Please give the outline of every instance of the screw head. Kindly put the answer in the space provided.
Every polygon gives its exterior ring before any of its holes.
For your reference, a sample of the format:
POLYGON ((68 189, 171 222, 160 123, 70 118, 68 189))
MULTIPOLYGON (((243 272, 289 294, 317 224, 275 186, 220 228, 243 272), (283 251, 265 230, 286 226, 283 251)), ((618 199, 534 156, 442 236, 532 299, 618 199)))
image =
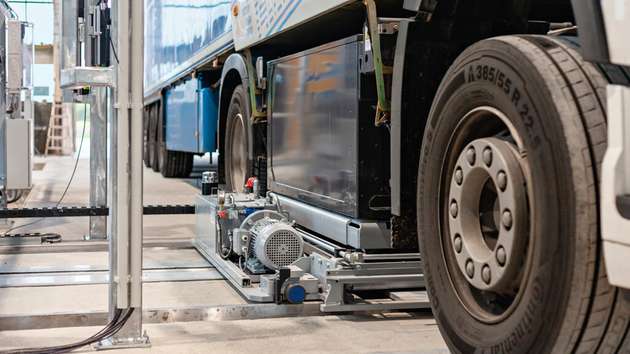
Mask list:
POLYGON ((456 171, 455 172, 455 182, 459 185, 461 185, 463 182, 463 169, 462 171, 461 167, 457 167, 456 171))
POLYGON ((499 246, 497 249, 496 253, 496 257, 497 261, 500 266, 504 266, 506 262, 506 258, 507 258, 506 252, 503 246, 499 246))
POLYGON ((508 211, 507 209, 503 212, 502 217, 502 221, 503 225, 507 230, 511 229, 511 228, 513 224, 513 219, 512 214, 509 209, 508 211))
POLYGON ((475 269, 474 268, 474 263, 469 259, 466 263, 466 272, 468 276, 468 277, 473 278, 475 269))
POLYGON ((503 191, 506 189, 507 185, 507 176, 505 172, 503 171, 499 171, 497 175, 497 183, 500 190, 503 191))
POLYGON ((482 269, 482 277, 483 281, 487 284, 489 284, 491 280, 491 273, 490 268, 488 265, 484 265, 482 269))
POLYGON ((454 199, 451 203, 450 208, 450 213, 453 218, 456 218, 458 214, 458 205, 456 201, 454 199))
POLYGON ((466 152, 466 158, 468 162, 470 165, 474 165, 476 160, 476 152, 474 148, 475 147, 470 147, 466 152))
POLYGON ((460 253, 462 250, 463 246, 463 242, 461 236, 458 234, 456 234, 454 238, 454 247, 457 253, 460 253))
POLYGON ((486 147, 483 152, 483 160, 486 165, 489 166, 492 164, 493 154, 491 148, 487 147, 486 147))

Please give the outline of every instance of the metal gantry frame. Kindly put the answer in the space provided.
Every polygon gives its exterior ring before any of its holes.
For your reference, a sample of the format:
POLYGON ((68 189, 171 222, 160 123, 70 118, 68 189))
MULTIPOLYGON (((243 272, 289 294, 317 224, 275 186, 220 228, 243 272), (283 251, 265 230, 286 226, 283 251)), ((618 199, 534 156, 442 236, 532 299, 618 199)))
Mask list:
POLYGON ((144 6, 142 1, 126 0, 113 1, 112 11, 115 15, 112 28, 112 37, 117 38, 115 45, 119 62, 115 63, 114 113, 111 122, 111 134, 113 141, 110 147, 111 168, 109 185, 112 197, 111 202, 113 211, 110 216, 110 257, 111 275, 109 308, 111 317, 116 309, 134 309, 133 313, 122 329, 102 345, 108 347, 148 346, 150 341, 142 329, 142 269, 143 209, 143 114, 144 34, 144 6))
MULTIPOLYGON (((92 63, 92 49, 82 47, 81 42, 90 43, 85 36, 91 33, 84 28, 91 25, 85 22, 76 24, 76 0, 61 0, 66 7, 63 11, 67 11, 64 23, 70 35, 62 34, 65 45, 61 52, 71 62, 74 55, 74 65, 66 65, 61 74, 63 87, 77 89, 89 87, 91 92, 92 136, 97 138, 92 142, 91 163, 91 186, 90 201, 93 206, 106 204, 108 198, 112 204, 107 226, 102 216, 93 216, 90 221, 90 235, 101 239, 106 233, 106 225, 110 235, 108 244, 110 265, 109 314, 111 320, 118 309, 134 311, 117 334, 97 344, 99 349, 148 346, 150 341, 142 328, 142 265, 143 243, 143 149, 144 9, 142 1, 128 0, 112 0, 111 48, 117 52, 112 68, 82 66, 81 63, 92 63), (108 114, 111 141, 107 155, 107 118, 108 114), (112 93, 113 102, 108 99, 108 90, 112 93), (102 177, 107 170, 108 179, 102 177)), ((89 14, 97 15, 100 0, 86 0, 84 18, 89 19, 89 14)))

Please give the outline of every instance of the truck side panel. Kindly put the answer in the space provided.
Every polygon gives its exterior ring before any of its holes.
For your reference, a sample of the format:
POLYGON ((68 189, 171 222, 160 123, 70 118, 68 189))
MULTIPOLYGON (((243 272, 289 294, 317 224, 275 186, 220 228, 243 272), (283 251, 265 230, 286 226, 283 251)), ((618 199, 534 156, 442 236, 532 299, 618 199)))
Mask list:
POLYGON ((355 0, 320 0, 314 1, 310 0, 234 0, 235 11, 232 12, 234 25, 233 33, 235 48, 241 50, 254 45, 275 35, 321 15, 343 5, 357 1, 355 0))
POLYGON ((230 6, 230 0, 144 0, 146 12, 145 31, 145 96, 149 95, 164 87, 232 46, 230 6))

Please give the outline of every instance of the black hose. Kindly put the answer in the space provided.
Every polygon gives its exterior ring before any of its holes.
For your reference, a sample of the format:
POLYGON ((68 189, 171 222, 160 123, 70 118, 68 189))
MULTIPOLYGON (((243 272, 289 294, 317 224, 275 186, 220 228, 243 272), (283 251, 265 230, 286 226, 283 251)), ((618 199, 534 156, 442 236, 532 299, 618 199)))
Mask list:
POLYGON ((102 329, 98 332, 86 339, 78 342, 65 345, 49 347, 31 348, 19 349, 4 351, 0 351, 1 354, 49 354, 66 353, 103 340, 112 336, 120 330, 128 320, 134 311, 134 308, 129 308, 123 316, 123 310, 119 309, 115 311, 113 319, 102 329))

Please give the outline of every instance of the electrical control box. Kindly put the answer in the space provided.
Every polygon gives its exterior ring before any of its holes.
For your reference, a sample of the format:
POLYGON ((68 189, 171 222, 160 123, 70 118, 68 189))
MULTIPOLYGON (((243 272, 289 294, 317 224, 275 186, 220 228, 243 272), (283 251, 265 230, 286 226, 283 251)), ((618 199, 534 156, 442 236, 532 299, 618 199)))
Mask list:
POLYGON ((25 119, 6 119, 6 159, 7 176, 6 183, 6 189, 14 190, 27 189, 31 188, 32 182, 32 156, 31 152, 32 140, 32 124, 31 120, 25 119))

